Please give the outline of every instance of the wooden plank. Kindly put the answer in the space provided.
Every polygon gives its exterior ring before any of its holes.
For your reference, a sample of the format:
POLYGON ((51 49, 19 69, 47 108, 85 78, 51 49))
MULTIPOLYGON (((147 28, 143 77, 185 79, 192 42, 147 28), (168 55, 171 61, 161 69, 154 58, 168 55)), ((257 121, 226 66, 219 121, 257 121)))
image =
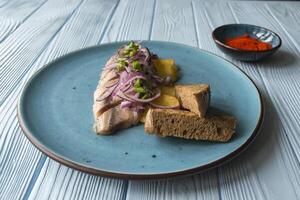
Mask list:
POLYGON ((300 50, 300 44, 299 34, 298 34, 300 30, 299 24, 300 24, 299 20, 300 16, 300 3, 298 2, 290 2, 287 6, 283 3, 272 3, 274 2, 266 4, 266 7, 270 14, 277 22, 280 26, 283 31, 286 35, 292 42, 292 44, 296 47, 299 52, 300 50))
POLYGON ((43 5, 46 1, 46 0, 41 1, 37 0, 32 1, 30 0, 13 0, 9 1, 3 2, 0 7, 0 42, 1 42, 10 34, 14 31, 26 20, 43 5))
POLYGON ((184 2, 177 0, 175 1, 157 1, 154 18, 151 39, 157 40, 159 39, 169 41, 173 41, 186 44, 193 46, 197 46, 197 36, 195 33, 195 29, 193 15, 194 11, 191 5, 191 1, 186 1, 184 2))
MULTIPOLYGON (((149 181, 129 181, 128 190, 126 199, 143 199, 141 200, 152 199, 219 199, 219 195, 217 173, 216 169, 197 175, 169 180, 149 181)), ((177 0, 179 1, 166 2, 168 1, 160 2, 162 1, 157 2, 155 12, 151 40, 170 40, 175 42, 184 43, 193 46, 198 46, 198 41, 195 26, 195 10, 190 0, 184 2, 177 0)))
POLYGON ((64 166, 54 161, 47 159, 39 177, 28 199, 95 199, 122 199, 123 195, 125 194, 126 184, 123 180, 112 179, 95 176, 80 172, 64 166))
MULTIPOLYGON (((290 33, 283 29, 281 25, 283 22, 279 23, 272 13, 273 9, 268 9, 268 4, 264 4, 264 6, 255 3, 251 6, 247 6, 247 10, 253 10, 252 14, 261 16, 259 19, 255 17, 255 22, 259 25, 263 24, 276 32, 280 33, 281 38, 284 40, 281 48, 277 55, 274 55, 272 60, 263 62, 258 68, 264 82, 266 88, 276 110, 279 120, 283 124, 282 131, 277 136, 287 141, 280 146, 283 150, 283 155, 290 155, 291 159, 287 159, 283 161, 285 165, 292 187, 299 200, 299 186, 300 188, 299 179, 299 172, 300 146, 298 142, 299 140, 299 134, 298 134, 300 125, 299 120, 299 105, 298 98, 300 94, 299 91, 299 85, 300 69, 298 64, 300 60, 299 54, 299 50, 294 42, 300 39, 291 37, 290 33)), ((284 21, 285 25, 289 24, 293 26, 291 22, 295 21, 294 16, 286 14, 288 10, 286 5, 279 3, 275 6, 280 6, 284 12, 286 17, 284 21)), ((243 16, 238 15, 240 22, 247 22, 246 15, 251 13, 245 11, 243 16)), ((299 9, 300 3, 293 3, 288 8, 297 8, 293 11, 299 9)), ((283 182, 278 182, 273 185, 278 187, 283 182)), ((235 5, 238 14, 239 6, 235 5)), ((297 11, 299 16, 299 10, 297 11)))
POLYGON ((208 199, 206 200, 215 199, 219 199, 218 192, 218 182, 215 173, 211 172, 201 174, 183 178, 179 178, 167 180, 145 181, 130 181, 128 186, 128 190, 127 194, 126 199, 133 200, 135 199, 140 200, 145 200, 152 199, 150 200, 161 199, 196 199, 194 200, 203 199, 208 199))
MULTIPOLYGON (((41 9, 35 13, 11 35, 4 41, 0 44, 1 58, 1 75, 5 80, 10 81, 18 87, 12 92, 7 94, 7 98, 2 100, 0 108, 0 157, 0 187, 0 194, 1 198, 8 199, 9 197, 13 199, 19 199, 24 196, 27 187, 30 185, 31 179, 34 175, 34 170, 38 165, 42 155, 32 146, 21 132, 16 117, 16 105, 17 99, 24 82, 14 79, 13 74, 18 73, 18 70, 30 69, 35 60, 44 47, 60 29, 72 14, 75 9, 77 9, 81 2, 79 1, 73 1, 65 4, 57 8, 59 1, 50 1, 43 5, 41 9), (44 13, 48 10, 53 12, 47 16, 44 13), (6 67, 7 71, 3 71, 6 67)), ((7 91, 7 87, 5 87, 3 91, 7 91)))
MULTIPOLYGON (((248 198, 252 197, 258 199, 274 197, 278 195, 274 190, 277 183, 272 184, 273 178, 261 183, 260 178, 256 178, 257 175, 249 176, 249 171, 257 171, 253 167, 253 165, 249 165, 249 161, 243 167, 242 165, 248 157, 248 154, 252 154, 253 150, 260 146, 264 145, 266 140, 270 138, 266 133, 264 137, 259 139, 256 146, 253 145, 250 150, 246 152, 246 158, 241 158, 220 169, 221 176, 222 198, 248 198), (275 193, 270 196, 270 191, 275 193), (230 169, 236 167, 233 171, 230 169), (266 188, 264 184, 268 184, 266 188), (228 184, 229 181, 232 184, 228 184)), ((165 197, 170 198, 175 197, 175 195, 162 195, 162 193, 173 194, 168 192, 168 189, 163 189, 169 187, 167 181, 157 182, 148 181, 143 182, 137 181, 133 181, 129 183, 129 190, 127 196, 128 199, 132 199, 136 198, 138 199, 142 198, 142 194, 148 194, 144 199, 165 197), (141 191, 140 183, 143 187, 143 193, 139 192, 141 191), (156 188, 164 188, 161 190, 156 188)), ((285 170, 285 166, 281 164, 288 161, 294 163, 294 156, 290 149, 285 150, 285 154, 281 155, 277 152, 270 155, 270 146, 281 146, 275 141, 271 141, 264 152, 262 154, 260 148, 258 152, 262 155, 258 158, 257 158, 255 163, 258 164, 267 157, 277 157, 277 159, 264 167, 263 173, 266 173, 265 177, 272 176, 274 172, 268 167, 274 164, 282 166, 273 167, 276 172, 280 171, 280 175, 285 170), (271 174, 266 172, 271 170, 271 174), (283 159, 279 158, 284 155, 283 159)), ((243 64, 242 67, 245 70, 255 78, 255 80, 261 80, 259 71, 250 69, 254 67, 252 66, 243 64)), ((265 129, 274 130, 278 129, 280 133, 284 133, 281 125, 274 127, 271 125, 271 121, 277 121, 275 116, 272 118, 268 118, 268 125, 265 129)), ((287 181, 288 192, 292 191, 289 197, 291 198, 295 198, 292 185, 287 181)), ((284 174, 282 183, 286 183, 287 175, 284 174)), ((203 43, 207 42, 207 38, 206 40, 199 40, 203 43)), ((188 180, 183 181, 187 182, 191 185, 189 177, 188 180)), ((286 148, 287 146, 281 144, 282 148, 286 148)), ((174 194, 181 196, 180 192, 174 194)), ((176 182, 180 186, 181 181, 176 182)), ((267 108, 268 108, 273 105, 268 105, 267 108)), ((274 114, 273 112, 269 112, 269 114, 274 114)), ((217 187, 211 187, 215 189, 217 187)))
POLYGON ((154 4, 154 0, 146 1, 135 1, 132 3, 130 3, 126 0, 120 2, 118 7, 109 25, 108 26, 105 34, 102 41, 104 43, 115 41, 128 40, 142 40, 149 39, 151 30, 151 26, 154 4))
POLYGON ((35 13, 31 16, 31 20, 26 21, 12 34, 4 41, 0 45, 0 106, 3 102, 16 86, 27 72, 51 40, 62 27, 73 13, 81 4, 83 0, 77 0, 65 4, 58 9, 57 5, 59 1, 54 0, 46 3, 35 13), (18 57, 18 60, 13 58, 18 57), (50 14, 44 14, 46 13, 52 13, 50 14))
MULTIPOLYGON (((231 60, 246 72, 249 76, 253 78, 263 94, 265 101, 266 113, 265 122, 261 132, 256 141, 246 152, 233 161, 219 169, 219 174, 221 193, 222 199, 283 199, 281 198, 295 199, 299 198, 296 189, 298 183, 292 178, 294 175, 299 176, 294 169, 298 169, 297 161, 293 151, 285 134, 284 126, 280 120, 277 111, 272 102, 264 79, 265 74, 261 73, 259 65, 231 60), (280 183, 281 190, 276 189, 280 183)), ((216 27, 228 23, 234 23, 239 22, 257 24, 258 21, 262 22, 261 25, 268 26, 267 20, 263 21, 264 16, 256 12, 252 7, 253 3, 247 2, 231 3, 195 3, 196 13, 200 15, 197 19, 206 19, 198 23, 199 29, 210 30, 205 33, 199 32, 200 43, 207 45, 207 49, 232 60, 217 50, 212 40, 208 41, 209 33, 216 27), (242 17, 249 21, 239 21, 242 17)), ((259 7, 263 7, 264 3, 257 3, 259 7)))
MULTIPOLYGON (((234 161, 219 169, 219 174, 222 199, 281 199, 299 199, 299 164, 296 158, 295 150, 289 146, 289 141, 287 136, 290 132, 286 124, 289 119, 282 115, 283 121, 278 116, 279 112, 270 99, 270 94, 266 88, 277 89, 277 85, 263 78, 268 71, 263 71, 256 65, 235 62, 253 78, 258 84, 266 98, 267 115, 266 122, 261 135, 248 151, 234 161), (279 185, 282 190, 277 190, 279 185)), ((21 87, 16 83, 16 88, 3 102, 0 108, 0 131, 5 130, 0 135, 0 171, 8 172, 9 176, 0 176, 0 180, 4 180, 3 177, 12 177, 12 180, 5 179, 2 183, 13 183, 8 185, 0 184, 0 196, 4 198, 10 193, 15 195, 10 197, 20 198, 24 193, 24 185, 19 184, 13 185, 12 184, 25 182, 28 186, 28 177, 32 176, 32 169, 37 165, 40 155, 24 138, 17 127, 14 108, 8 109, 16 98, 21 87)), ((55 199, 72 199, 76 198, 99 199, 106 199, 110 197, 120 199, 124 193, 126 186, 123 182, 86 175, 62 166, 51 160, 47 160, 30 197, 40 199, 47 197, 55 199)), ((208 3, 198 5, 195 1, 194 10, 192 5, 187 4, 183 9, 191 11, 189 15, 195 16, 196 27, 198 35, 191 35, 192 31, 185 31, 174 33, 164 32, 166 26, 173 26, 177 29, 181 27, 170 19, 163 22, 156 18, 151 39, 174 40, 196 46, 195 40, 199 37, 199 46, 215 52, 220 53, 208 39, 210 35, 206 35, 212 28, 223 23, 238 21, 247 17, 250 13, 255 15, 254 20, 264 20, 261 25, 268 26, 270 15, 274 15, 275 11, 270 7, 270 13, 263 16, 255 11, 257 6, 247 8, 249 4, 239 5, 229 3, 229 8, 233 11, 233 15, 227 12, 227 4, 212 5, 208 3), (202 13, 211 20, 201 22, 202 13), (166 23, 167 25, 155 25, 155 23, 161 24, 166 23), (189 33, 190 38, 184 38, 189 33), (210 7, 221 7, 214 9, 210 7)), ((127 199, 159 199, 164 198, 171 199, 176 198, 205 199, 218 199, 217 170, 200 175, 181 179, 158 181, 130 181, 128 187, 127 199)), ((140 10, 140 5, 133 9, 133 4, 122 1, 115 16, 122 16, 127 13, 124 7, 129 10, 128 22, 120 23, 118 18, 113 18, 102 41, 109 41, 127 39, 147 39, 152 26, 146 23, 146 19, 139 21, 129 17, 140 10), (144 27, 147 31, 141 33, 139 26, 144 27), (122 33, 115 35, 119 27, 122 33)), ((34 67, 29 67, 28 71, 31 73, 37 68, 48 61, 73 49, 94 44, 81 38, 79 39, 80 45, 57 45, 64 39, 71 33, 64 29, 59 33, 65 33, 65 36, 56 36, 45 53, 34 62, 34 67)), ((284 39, 288 40, 287 52, 296 52, 298 42, 287 30, 284 39)), ((91 27, 85 34, 92 37, 91 41, 97 40, 97 35, 91 27)), ((190 17, 179 23, 184 24, 183 29, 191 30, 189 26, 193 21, 186 22, 190 17)), ((80 18, 88 15, 88 11, 84 15, 73 21, 75 27, 80 18)), ((271 28, 281 25, 273 19, 271 28)), ((142 8, 148 11, 152 3, 142 8)), ((265 63, 269 68, 274 67, 272 63, 265 63)), ((290 83, 290 81, 280 78, 282 82, 290 83)), ((73 35, 67 43, 72 43, 73 35)), ((79 25, 75 30, 82 30, 79 25)), ((271 73, 276 75, 283 71, 271 73)), ((91 19, 88 16, 85 23, 91 19)), ((290 21, 288 16, 284 21, 290 21)), ((170 6, 165 2, 164 7, 170 6)), ((280 66, 286 64, 284 60, 280 66)), ((166 10, 165 7, 157 10, 166 10)), ((159 15, 156 9, 155 16, 159 15)), ((292 58, 287 57, 290 63, 292 58)), ((280 103, 289 103, 287 100, 280 103)), ((152 14, 146 13, 150 18, 152 14)), ((13 61, 11 57, 7 62, 13 61)), ((106 24, 101 29, 105 30, 106 24)), ((278 31, 282 32, 282 26, 278 31)), ((25 74, 28 79, 29 73, 25 74)), ((74 29, 69 27, 69 31, 74 29)), ((277 63, 280 58, 276 58, 277 63)), ((257 22, 248 20, 252 23, 257 22)))
MULTIPOLYGON (((67 53, 70 49, 74 49, 99 43, 109 39, 115 40, 116 38, 121 39, 131 39, 130 36, 134 35, 138 39, 143 39, 147 37, 147 32, 140 32, 141 35, 134 31, 134 27, 128 28, 129 26, 141 26, 144 22, 140 20, 133 21, 136 19, 135 13, 140 9, 145 10, 145 16, 149 15, 145 8, 153 5, 153 1, 146 4, 139 4, 139 1, 134 2, 124 1, 120 2, 114 14, 111 13, 106 19, 112 19, 108 22, 104 17, 106 12, 110 10, 111 4, 106 1, 107 5, 95 0, 91 0, 82 4, 82 5, 57 36, 42 55, 36 66, 41 66, 40 62, 45 63, 62 54, 67 53), (126 13, 130 13, 124 23, 116 23, 120 19, 115 17, 126 13), (119 36, 109 33, 110 28, 115 28, 120 32, 119 36), (98 31, 107 30, 104 34, 98 31), (93 15, 88 15, 91 11, 93 11, 93 15), (71 34, 75 32, 80 32, 80 34, 71 34), (87 22, 91 25, 86 27, 87 22), (127 28, 131 31, 127 33, 127 28), (126 29, 121 27, 127 27, 126 29), (75 44, 73 41, 77 41, 75 44)), ((127 189, 127 182, 114 179, 103 178, 79 172, 61 165, 54 161, 47 158, 46 162, 41 171, 32 189, 29 199, 45 199, 43 198, 57 199, 122 199, 127 189)))
MULTIPOLYGON (((60 32, 54 39, 50 45, 35 64, 31 67, 29 73, 27 73, 24 79, 28 79, 32 73, 45 64, 45 63, 58 56, 68 52, 88 45, 92 45, 96 44, 104 29, 99 28, 104 27, 106 22, 110 15, 113 11, 113 6, 117 3, 114 1, 109 2, 107 1, 102 1, 100 6, 95 10, 91 9, 96 5, 92 3, 85 3, 85 7, 77 9, 79 14, 76 13, 69 21, 60 32), (69 37, 74 32, 80 32, 81 33, 80 37, 69 37), (80 21, 80 28, 78 25, 75 21, 80 21), (83 32, 82 31, 83 24, 85 28, 83 32), (69 29, 69 31, 64 31, 65 29, 69 29), (55 45, 59 48, 54 48, 55 45), (90 25, 86 24, 93 23, 90 25), (76 43, 73 42, 75 39, 76 43)), ((104 191, 98 195, 110 195, 109 191, 112 189, 108 189, 108 191, 104 191)), ((24 168, 30 166, 30 164, 26 163, 22 163, 24 168)), ((15 100, 19 92, 15 92, 14 98, 15 100)), ((36 152, 38 151, 30 145, 32 149, 36 152)), ((17 89, 23 87, 23 83, 21 86, 17 87, 17 89)), ((122 188, 119 184, 115 187, 122 188)), ((111 184, 106 187, 109 187, 115 184, 111 184)), ((16 152, 18 152, 18 150, 11 149, 16 152)), ((32 172, 34 169, 32 165, 32 172)), ((121 189, 119 193, 122 194, 121 189)), ((28 141, 25 139, 26 143, 28 141)), ((111 182, 116 182, 115 180, 111 182)), ((7 105, 4 106, 7 108, 7 105)), ((114 194, 110 194, 113 196, 114 194)))

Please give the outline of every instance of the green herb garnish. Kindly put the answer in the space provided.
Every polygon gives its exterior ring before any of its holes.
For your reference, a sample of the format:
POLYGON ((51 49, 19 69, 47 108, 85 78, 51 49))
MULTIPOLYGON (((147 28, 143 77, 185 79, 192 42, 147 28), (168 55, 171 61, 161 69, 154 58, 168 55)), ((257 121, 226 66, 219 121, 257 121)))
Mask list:
POLYGON ((125 70, 125 66, 121 65, 117 65, 117 69, 118 71, 122 71, 125 70))
POLYGON ((123 51, 123 55, 129 55, 130 51, 129 49, 126 49, 123 51))
POLYGON ((128 66, 128 62, 124 59, 119 59, 117 63, 117 70, 119 71, 123 71, 125 68, 125 66, 128 66))
POLYGON ((146 92, 141 98, 143 99, 147 99, 149 96, 146 92))
POLYGON ((137 50, 134 49, 129 52, 129 56, 132 57, 137 53, 137 50))
POLYGON ((135 42, 131 41, 128 45, 126 45, 124 50, 123 51, 123 55, 127 57, 133 57, 137 52, 139 47, 135 42))
POLYGON ((134 87, 134 91, 137 93, 142 94, 146 93, 146 90, 142 87, 134 87))
POLYGON ((137 71, 141 71, 142 69, 142 67, 138 61, 134 61, 133 60, 132 65, 133 70, 137 71))
POLYGON ((134 42, 132 40, 128 45, 129 48, 134 48, 136 46, 134 42))
POLYGON ((142 80, 141 79, 137 79, 134 84, 134 87, 138 87, 136 88, 141 87, 142 83, 142 80))

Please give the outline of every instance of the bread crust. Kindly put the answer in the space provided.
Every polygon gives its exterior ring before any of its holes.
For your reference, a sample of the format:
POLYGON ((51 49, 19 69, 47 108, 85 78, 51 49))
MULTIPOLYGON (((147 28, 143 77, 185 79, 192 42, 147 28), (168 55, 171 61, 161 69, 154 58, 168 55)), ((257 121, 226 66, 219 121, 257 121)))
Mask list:
POLYGON ((207 84, 189 84, 185 85, 175 85, 175 91, 176 95, 180 102, 182 107, 196 114, 200 117, 204 117, 206 113, 209 106, 210 100, 210 86, 207 84))
POLYGON ((235 132, 236 123, 236 119, 231 116, 217 116, 201 118, 197 114, 190 112, 182 110, 164 109, 150 109, 146 117, 145 127, 145 131, 150 134, 155 134, 163 137, 170 136, 182 138, 186 139, 205 140, 223 142, 227 142, 232 137, 235 132))

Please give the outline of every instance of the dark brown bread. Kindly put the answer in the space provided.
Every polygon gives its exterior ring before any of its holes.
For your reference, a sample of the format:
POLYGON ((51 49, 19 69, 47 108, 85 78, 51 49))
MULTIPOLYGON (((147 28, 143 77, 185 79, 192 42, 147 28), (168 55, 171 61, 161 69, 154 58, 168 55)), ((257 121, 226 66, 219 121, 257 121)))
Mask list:
POLYGON ((191 112, 181 110, 163 109, 150 109, 147 114, 146 118, 145 127, 145 131, 150 134, 154 134, 159 135, 164 137, 169 136, 178 137, 187 139, 204 140, 224 142, 228 141, 231 138, 235 131, 236 121, 234 117, 228 116, 217 116, 211 117, 201 118, 197 115, 191 112))
POLYGON ((175 85, 175 89, 176 95, 180 101, 182 107, 189 110, 194 113, 201 117, 204 117, 209 106, 210 100, 210 88, 208 84, 190 84, 186 85, 175 85))

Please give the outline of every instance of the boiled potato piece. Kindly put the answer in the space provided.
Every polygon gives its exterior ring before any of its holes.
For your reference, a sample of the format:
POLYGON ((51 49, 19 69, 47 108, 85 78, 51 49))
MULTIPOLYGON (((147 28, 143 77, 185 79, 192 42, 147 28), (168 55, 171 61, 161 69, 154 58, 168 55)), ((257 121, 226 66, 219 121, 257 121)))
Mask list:
POLYGON ((173 86, 162 86, 161 89, 161 94, 169 95, 172 96, 176 96, 175 93, 175 87, 173 86))
MULTIPOLYGON (((174 96, 164 94, 160 94, 162 95, 158 98, 152 101, 152 103, 159 106, 163 106, 167 108, 168 107, 179 107, 180 105, 179 100, 174 96)), ((143 113, 139 121, 142 123, 145 123, 146 116, 148 111, 149 111, 149 107, 147 107, 143 113)))
POLYGON ((174 96, 164 94, 163 93, 160 97, 152 101, 153 104, 161 106, 170 107, 179 107, 180 105, 179 100, 174 96))
POLYGON ((153 61, 154 63, 154 65, 158 74, 164 78, 167 78, 165 77, 170 76, 174 82, 178 79, 178 70, 173 59, 158 59, 153 61))

